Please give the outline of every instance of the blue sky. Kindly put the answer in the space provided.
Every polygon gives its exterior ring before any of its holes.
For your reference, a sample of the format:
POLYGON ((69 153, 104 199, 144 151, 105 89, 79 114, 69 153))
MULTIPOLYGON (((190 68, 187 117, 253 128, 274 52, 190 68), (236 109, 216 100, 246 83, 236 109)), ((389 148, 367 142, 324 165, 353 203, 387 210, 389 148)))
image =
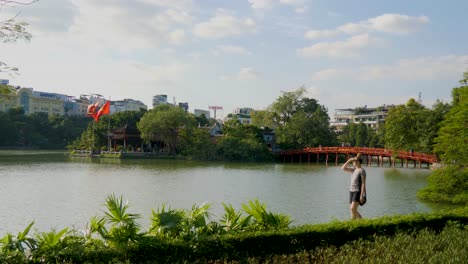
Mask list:
POLYGON ((151 107, 152 95, 165 94, 179 102, 188 102, 192 113, 194 108, 207 109, 209 105, 224 106, 224 116, 237 107, 251 107, 255 109, 265 109, 285 91, 291 91, 303 86, 307 89, 307 96, 314 98, 327 107, 331 116, 334 109, 363 106, 375 107, 384 104, 401 104, 421 93, 424 105, 431 106, 438 98, 449 102, 451 91, 468 67, 468 20, 465 13, 468 8, 468 1, 394 0, 390 1, 362 0, 358 1, 314 0, 122 0, 41 0, 29 6, 4 7, 0 11, 0 18, 4 20, 19 13, 17 20, 28 22, 33 37, 30 42, 0 43, 0 61, 19 68, 21 74, 13 77, 0 72, 0 78, 10 79, 11 84, 32 87, 37 90, 61 93, 77 96, 81 94, 98 93, 115 100, 130 98, 140 100, 151 107))

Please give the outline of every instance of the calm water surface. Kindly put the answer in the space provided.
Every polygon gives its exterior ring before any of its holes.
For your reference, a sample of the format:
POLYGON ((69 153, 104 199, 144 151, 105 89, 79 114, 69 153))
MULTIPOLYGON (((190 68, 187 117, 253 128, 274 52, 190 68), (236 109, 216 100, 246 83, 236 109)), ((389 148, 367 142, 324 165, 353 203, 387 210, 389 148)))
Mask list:
MULTIPOLYGON (((340 167, 311 164, 252 164, 208 163, 185 161, 151 160, 124 160, 71 158, 62 152, 18 151, 0 151, 0 193, 1 197, 0 210, 0 234, 23 230, 31 221, 35 221, 35 231, 49 231, 53 228, 59 229, 69 227, 84 228, 92 216, 103 216, 103 204, 107 195, 113 193, 122 196, 131 203, 130 212, 142 214, 140 222, 144 228, 148 227, 151 210, 160 207, 164 202, 174 208, 190 208, 195 204, 206 202, 214 204, 211 211, 215 220, 220 218, 223 211, 221 203, 231 203, 237 210, 244 203, 257 198, 267 205, 268 210, 290 215, 294 225, 325 222, 335 219, 348 220, 349 174, 341 171, 340 167)), ((360 209, 364 217, 370 218, 378 216, 432 211, 433 205, 423 203, 416 198, 416 191, 425 186, 427 177, 431 172, 426 169, 398 169, 375 167, 365 167, 368 174, 368 203, 360 209)))

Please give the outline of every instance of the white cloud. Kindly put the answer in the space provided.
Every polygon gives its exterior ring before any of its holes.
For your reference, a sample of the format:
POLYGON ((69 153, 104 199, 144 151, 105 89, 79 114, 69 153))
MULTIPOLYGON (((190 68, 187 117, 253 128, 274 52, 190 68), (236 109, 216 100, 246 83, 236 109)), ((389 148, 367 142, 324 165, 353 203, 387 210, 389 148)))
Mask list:
POLYGON ((308 8, 307 6, 303 6, 301 7, 297 7, 295 10, 295 12, 300 14, 305 13, 307 12, 308 8))
POLYGON ((417 31, 424 25, 430 22, 429 18, 426 16, 412 17, 412 16, 396 14, 386 14, 373 18, 372 18, 367 21, 373 30, 385 32, 389 33, 402 34, 408 34, 417 31))
POLYGON ((301 5, 305 3, 307 1, 305 0, 281 0, 279 1, 281 4, 292 5, 301 5))
POLYGON ((185 40, 185 31, 181 29, 178 29, 171 32, 167 35, 168 42, 173 44, 176 45, 180 45, 184 44, 185 40))
POLYGON ((256 24, 254 20, 250 18, 238 18, 227 12, 223 10, 218 10, 215 16, 205 22, 199 23, 195 25, 193 31, 194 35, 200 38, 209 39, 215 39, 247 34, 255 32, 256 28, 256 24))
POLYGON ((219 79, 224 81, 231 80, 248 80, 258 78, 260 74, 255 70, 251 67, 244 67, 243 69, 242 67, 236 75, 223 75, 219 77, 219 79))
POLYGON ((149 5, 153 5, 155 6, 168 8, 185 9, 191 8, 193 5, 193 0, 137 0, 137 2, 141 2, 149 5))
POLYGON ((321 56, 330 57, 355 57, 359 56, 361 51, 367 48, 379 40, 372 38, 367 34, 362 34, 355 36, 351 37, 343 41, 327 42, 321 42, 305 48, 299 49, 297 51, 298 54, 304 57, 323 57, 321 56))
POLYGON ((386 80, 426 80, 457 79, 466 68, 468 61, 468 55, 461 56, 451 55, 446 56, 434 57, 423 57, 407 59, 402 59, 390 65, 372 65, 354 68, 333 68, 320 71, 313 74, 312 80, 317 81, 331 80, 337 78, 345 80, 373 81, 386 80))
POLYGON ((260 75, 259 74, 257 71, 250 67, 245 67, 240 70, 237 76, 238 79, 241 80, 255 79, 256 78, 260 75))
POLYGON ((305 35, 306 38, 328 38, 337 36, 340 33, 344 33, 350 35, 360 34, 374 32, 382 32, 396 34, 409 34, 418 31, 421 27, 430 22, 429 18, 426 16, 412 16, 397 14, 384 14, 376 17, 354 23, 349 23, 339 26, 335 29, 315 30, 309 30, 305 35))
POLYGON ((305 33, 304 37, 308 39, 327 38, 331 38, 336 36, 339 35, 339 31, 337 30, 310 30, 305 33))
POLYGON ((261 9, 270 8, 273 4, 273 0, 248 0, 248 1, 253 9, 261 9))
POLYGON ((241 55, 246 55, 251 54, 247 49, 241 46, 231 45, 218 45, 215 51, 216 56, 217 55, 220 53, 234 54, 241 55))

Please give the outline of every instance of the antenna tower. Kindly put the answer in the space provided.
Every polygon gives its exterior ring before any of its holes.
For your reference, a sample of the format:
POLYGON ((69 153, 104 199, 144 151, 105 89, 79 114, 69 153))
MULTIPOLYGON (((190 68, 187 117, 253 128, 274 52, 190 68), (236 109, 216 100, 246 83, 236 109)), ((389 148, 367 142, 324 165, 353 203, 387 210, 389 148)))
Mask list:
POLYGON ((223 110, 223 107, 221 106, 208 106, 210 110, 211 108, 214 112, 214 117, 215 119, 217 118, 216 114, 218 109, 219 110, 223 110))
POLYGON ((418 103, 421 104, 422 104, 422 92, 419 92, 418 95, 418 103))

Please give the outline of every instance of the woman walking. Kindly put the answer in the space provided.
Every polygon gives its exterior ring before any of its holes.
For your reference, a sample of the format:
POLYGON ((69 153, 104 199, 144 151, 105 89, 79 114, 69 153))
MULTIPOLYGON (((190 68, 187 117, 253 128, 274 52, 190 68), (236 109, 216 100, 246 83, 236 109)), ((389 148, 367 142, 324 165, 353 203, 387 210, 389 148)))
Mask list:
POLYGON ((358 206, 363 205, 366 201, 366 171, 361 167, 362 159, 359 153, 356 157, 348 159, 342 167, 342 170, 352 173, 351 175, 350 192, 350 207, 351 219, 359 219, 363 217, 358 211, 358 206), (348 168, 348 166, 351 162, 353 164, 353 168, 348 168))

